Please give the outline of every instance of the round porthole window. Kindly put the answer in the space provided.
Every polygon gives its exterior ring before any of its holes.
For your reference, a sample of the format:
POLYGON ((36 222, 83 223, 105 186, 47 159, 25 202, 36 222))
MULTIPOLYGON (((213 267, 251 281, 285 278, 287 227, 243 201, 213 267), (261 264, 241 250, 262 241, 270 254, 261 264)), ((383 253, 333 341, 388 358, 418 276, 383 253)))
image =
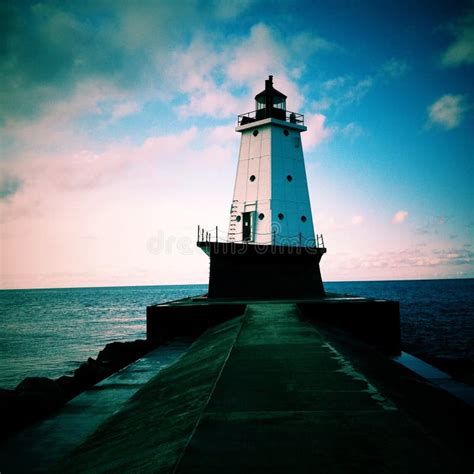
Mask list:
POLYGON ((251 175, 249 179, 250 179, 251 182, 254 182, 256 178, 255 175, 251 175))
POLYGON ((288 136, 289 135, 289 131, 285 129, 283 132, 285 136, 288 136))
POLYGON ((258 217, 260 219, 258 220, 263 220, 265 216, 264 215, 263 213, 260 213, 258 217))
POLYGON ((278 215, 279 220, 283 220, 284 218, 284 214, 280 213, 278 215))
POLYGON ((239 214, 236 218, 236 221, 239 222, 241 221, 241 217, 239 214))
POLYGON ((253 132, 253 136, 257 137, 256 136, 260 133, 259 132, 258 130, 254 130, 253 132))
POLYGON ((303 215, 302 217, 301 215, 301 220, 304 224, 307 220, 307 217, 303 215))
POLYGON ((291 182, 293 179, 294 178, 290 175, 288 175, 286 179, 287 179, 288 182, 291 182))

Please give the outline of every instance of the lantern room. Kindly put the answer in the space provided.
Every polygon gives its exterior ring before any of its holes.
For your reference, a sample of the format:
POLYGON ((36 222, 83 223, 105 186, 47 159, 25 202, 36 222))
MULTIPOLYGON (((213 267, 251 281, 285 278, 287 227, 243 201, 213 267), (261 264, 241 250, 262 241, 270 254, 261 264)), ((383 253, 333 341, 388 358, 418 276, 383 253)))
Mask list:
POLYGON ((265 82, 265 89, 255 96, 256 108, 256 120, 259 120, 267 118, 274 118, 284 120, 286 119, 286 100, 287 96, 273 88, 273 77, 271 74, 265 82))

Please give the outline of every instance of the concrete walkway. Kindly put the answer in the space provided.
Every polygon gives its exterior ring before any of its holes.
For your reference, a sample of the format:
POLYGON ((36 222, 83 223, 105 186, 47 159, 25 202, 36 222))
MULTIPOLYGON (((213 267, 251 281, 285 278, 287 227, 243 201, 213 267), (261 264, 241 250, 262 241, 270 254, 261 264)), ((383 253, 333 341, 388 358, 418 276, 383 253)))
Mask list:
POLYGON ((464 472, 455 456, 372 384, 309 323, 301 320, 296 304, 249 304, 244 315, 210 329, 191 348, 181 359, 143 387, 123 409, 105 423, 81 446, 57 468, 55 472, 254 473, 394 473, 451 473, 464 472))
POLYGON ((176 473, 302 472, 347 473, 456 472, 456 461, 418 426, 381 394, 334 349, 320 335, 314 327, 299 320, 297 308, 293 305, 249 305, 242 328, 198 425, 177 465, 176 473))

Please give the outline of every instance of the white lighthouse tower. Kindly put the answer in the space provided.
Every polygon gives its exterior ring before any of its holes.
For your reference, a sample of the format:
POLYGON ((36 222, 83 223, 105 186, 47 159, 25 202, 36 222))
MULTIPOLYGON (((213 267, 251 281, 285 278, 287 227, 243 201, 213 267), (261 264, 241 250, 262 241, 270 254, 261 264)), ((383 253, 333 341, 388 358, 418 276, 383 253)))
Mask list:
POLYGON ((240 151, 229 225, 228 240, 232 242, 246 242, 259 244, 315 246, 315 237, 300 133, 306 131, 303 116, 286 110, 286 96, 273 88, 273 77, 269 76, 265 83, 265 89, 255 96, 256 110, 239 116, 236 131, 241 133, 240 151))
POLYGON ((217 227, 214 233, 198 227, 198 246, 210 257, 209 298, 293 298, 323 296, 324 290, 319 265, 322 256, 326 251, 322 237, 314 234, 314 230, 300 134, 306 130, 303 115, 286 110, 286 96, 273 88, 273 79, 271 75, 265 82, 265 90, 255 96, 256 110, 239 116, 236 131, 241 133, 241 142, 227 240, 221 241, 217 227))

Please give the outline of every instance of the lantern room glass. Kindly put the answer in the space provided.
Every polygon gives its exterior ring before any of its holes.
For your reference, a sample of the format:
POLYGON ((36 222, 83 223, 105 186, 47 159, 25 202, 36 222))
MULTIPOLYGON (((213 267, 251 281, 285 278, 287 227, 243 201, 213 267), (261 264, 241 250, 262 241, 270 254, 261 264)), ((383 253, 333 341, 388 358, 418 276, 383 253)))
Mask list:
MULTIPOLYGON (((282 110, 286 110, 286 99, 282 97, 274 96, 273 99, 273 105, 272 103, 273 108, 281 109, 282 110)), ((260 110, 265 109, 266 104, 265 102, 265 98, 263 95, 262 97, 258 97, 256 100, 256 110, 260 110)))

